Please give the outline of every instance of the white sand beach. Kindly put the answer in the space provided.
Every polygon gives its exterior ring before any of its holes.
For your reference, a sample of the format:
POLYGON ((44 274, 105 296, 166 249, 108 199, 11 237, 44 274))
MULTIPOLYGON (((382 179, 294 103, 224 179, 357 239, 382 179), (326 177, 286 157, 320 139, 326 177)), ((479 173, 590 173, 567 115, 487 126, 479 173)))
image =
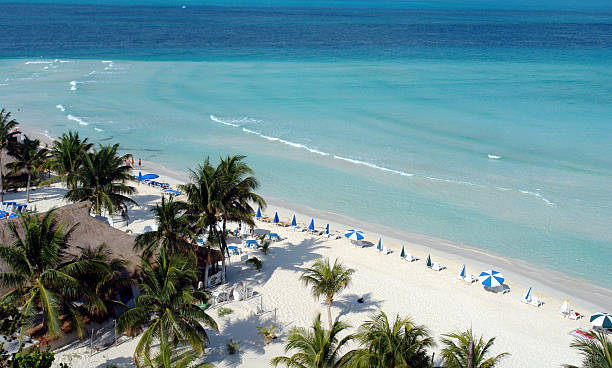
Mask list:
MULTIPOLYGON (((256 296, 248 301, 236 301, 224 305, 234 312, 219 318, 215 306, 208 311, 218 321, 220 332, 211 331, 207 360, 219 367, 267 367, 271 358, 283 354, 286 333, 293 326, 310 326, 315 315, 320 312, 326 321, 325 308, 298 279, 303 269, 319 257, 339 258, 345 265, 355 269, 352 286, 338 295, 331 312, 356 329, 371 313, 380 309, 392 316, 398 313, 412 317, 414 321, 428 327, 439 343, 440 334, 472 327, 476 333, 488 337, 497 336, 494 353, 508 352, 512 355, 502 361, 501 367, 556 367, 563 364, 580 362, 578 354, 568 347, 573 338, 567 333, 576 328, 589 328, 588 317, 575 321, 563 318, 558 312, 564 297, 569 296, 574 309, 587 316, 610 304, 610 291, 569 279, 561 275, 549 276, 563 281, 559 288, 531 278, 545 272, 523 263, 489 255, 444 241, 413 234, 407 235, 367 224, 346 223, 346 218, 286 204, 272 200, 265 214, 273 216, 276 211, 282 219, 288 220, 294 213, 303 226, 314 216, 318 228, 330 223, 331 229, 343 232, 355 225, 365 231, 369 242, 374 243, 382 236, 384 245, 394 251, 388 255, 377 254, 374 246, 353 248, 346 239, 333 240, 258 221, 257 228, 278 233, 282 240, 273 243, 267 256, 258 250, 243 250, 250 255, 255 255, 263 261, 263 270, 257 271, 240 260, 240 256, 232 256, 228 270, 228 283, 218 288, 232 288, 242 282, 254 288, 256 296), (486 292, 478 282, 470 285, 455 278, 464 262, 467 266, 467 272, 476 275, 491 267, 504 273, 511 292, 503 295, 486 292), (281 326, 280 338, 266 346, 256 327, 268 325, 274 321, 281 326), (535 286, 534 293, 546 303, 539 309, 519 301, 529 286, 535 286), (424 261, 429 253, 434 261, 447 265, 447 269, 439 272, 427 269, 424 261), (225 344, 230 338, 241 343, 236 355, 227 355, 225 344), (410 263, 399 258, 401 245, 420 260, 410 263), (363 304, 354 303, 360 297, 366 298, 363 304)), ((93 354, 88 340, 75 342, 56 351, 56 364, 69 361, 72 367, 103 367, 114 364, 121 367, 133 367, 132 356, 138 338, 121 337, 117 343, 109 347, 104 346, 113 339, 112 321, 95 334, 93 354)), ((145 227, 154 224, 150 210, 161 197, 160 190, 141 184, 135 184, 139 193, 133 198, 140 206, 131 206, 129 224, 121 229, 141 233, 145 227)), ((32 191, 32 206, 41 212, 64 204, 62 187, 56 185, 32 191)), ((185 176, 146 162, 142 171, 160 173, 160 180, 175 184, 183 181, 185 176)), ((7 200, 25 200, 24 192, 8 193, 7 200)), ((235 238, 231 241, 239 244, 240 240, 235 238)))

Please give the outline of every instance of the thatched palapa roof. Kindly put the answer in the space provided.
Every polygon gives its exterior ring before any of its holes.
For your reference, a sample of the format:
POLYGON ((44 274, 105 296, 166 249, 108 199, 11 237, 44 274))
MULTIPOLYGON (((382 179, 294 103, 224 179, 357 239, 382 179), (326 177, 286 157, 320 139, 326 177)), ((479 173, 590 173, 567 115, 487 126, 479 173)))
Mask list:
MULTIPOLYGON (((81 202, 60 207, 56 211, 56 218, 59 222, 63 222, 68 230, 72 225, 79 224, 72 234, 69 240, 70 248, 66 251, 70 254, 79 254, 79 250, 75 247, 96 247, 103 243, 107 245, 111 251, 113 257, 123 259, 129 261, 128 270, 132 273, 140 263, 139 255, 134 251, 133 246, 135 238, 126 232, 113 228, 106 223, 94 218, 90 214, 90 204, 85 202, 81 202)), ((12 219, 10 220, 0 220, 0 244, 11 245, 15 240, 13 235, 8 227, 8 222, 16 223, 18 231, 22 229, 20 219, 12 219)), ((7 266, 0 261, 0 272, 8 271, 7 266)))

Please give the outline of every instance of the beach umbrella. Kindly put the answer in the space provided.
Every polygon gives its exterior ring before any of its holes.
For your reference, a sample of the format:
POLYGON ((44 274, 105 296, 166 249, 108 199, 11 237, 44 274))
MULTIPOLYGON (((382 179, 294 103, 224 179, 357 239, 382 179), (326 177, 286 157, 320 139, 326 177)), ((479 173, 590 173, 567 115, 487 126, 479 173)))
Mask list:
POLYGON ((532 287, 530 287, 527 292, 524 296, 523 298, 524 300, 529 302, 530 300, 531 302, 531 297, 532 287))
POLYGON ((426 262, 426 267, 431 268, 433 266, 430 255, 428 253, 428 256, 426 262))
POLYGON ((379 238, 379 243, 378 241, 377 249, 380 251, 382 251, 383 248, 382 247, 381 238, 379 238))
POLYGON ((568 297, 566 298, 560 309, 560 312, 563 314, 567 314, 568 316, 571 312, 571 308, 568 297))
POLYGON ((497 287, 502 285, 504 281, 504 276, 500 272, 490 269, 492 270, 484 271, 480 274, 479 279, 484 286, 491 287, 497 287))
POLYGON ((313 231, 315 230, 314 219, 311 219, 310 226, 309 224, 308 230, 313 231))
POLYGON ((612 329, 612 314, 606 313, 599 313, 595 314, 590 317, 590 321, 593 327, 612 329))
POLYGON ((404 246, 402 246, 402 249, 400 255, 401 258, 405 258, 406 254, 405 253, 404 246))
POLYGON ((465 264, 464 264, 461 271, 459 275, 461 278, 465 278, 466 274, 466 268, 465 264))
POLYGON ((293 227, 297 226, 296 216, 294 214, 291 224, 291 226, 295 226, 293 227))
POLYGON ((142 179, 146 179, 150 180, 159 178, 159 175, 155 174, 144 174, 146 175, 142 175, 142 179))
POLYGON ((345 237, 350 240, 361 240, 365 238, 365 234, 362 232, 358 230, 350 229, 352 230, 348 230, 345 234, 345 237))
POLYGON ((257 213, 256 216, 257 219, 260 219, 262 216, 260 208, 258 207, 257 213))
POLYGON ((326 227, 325 234, 329 234, 329 224, 327 224, 326 227))
POLYGON ((280 221, 278 215, 276 211, 275 214, 273 221, 274 223, 278 223, 280 221))
POLYGON ((143 177, 141 171, 139 171, 138 178, 139 181, 142 181, 143 179, 143 177))

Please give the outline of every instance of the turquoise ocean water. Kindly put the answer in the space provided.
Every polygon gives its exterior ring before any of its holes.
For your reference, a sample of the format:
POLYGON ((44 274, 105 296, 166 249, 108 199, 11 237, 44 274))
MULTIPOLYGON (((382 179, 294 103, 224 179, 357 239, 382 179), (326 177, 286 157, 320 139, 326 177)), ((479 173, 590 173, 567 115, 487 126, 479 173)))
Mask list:
POLYGON ((128 153, 180 170, 195 166, 207 156, 244 153, 262 181, 261 193, 280 199, 410 231, 465 243, 502 255, 518 258, 608 287, 612 282, 609 264, 612 257, 612 13, 603 2, 580 9, 580 3, 568 3, 567 9, 553 10, 545 3, 540 11, 523 3, 518 9, 457 7, 451 3, 336 3, 328 8, 307 7, 305 3, 260 8, 201 4, 186 7, 136 4, 131 6, 0 3, 6 15, 0 22, 5 35, 0 41, 0 105, 12 111, 22 123, 52 137, 72 128, 100 143, 119 142, 128 153))

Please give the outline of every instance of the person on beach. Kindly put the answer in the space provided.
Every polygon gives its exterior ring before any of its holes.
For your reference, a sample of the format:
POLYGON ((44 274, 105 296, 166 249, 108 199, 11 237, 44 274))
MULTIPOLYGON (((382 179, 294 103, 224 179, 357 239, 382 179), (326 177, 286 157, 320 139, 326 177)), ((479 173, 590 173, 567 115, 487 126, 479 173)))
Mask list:
POLYGON ((132 155, 131 158, 131 167, 134 168, 134 159, 132 155))
POLYGON ((141 166, 142 162, 140 157, 138 161, 139 171, 141 168, 141 166))

